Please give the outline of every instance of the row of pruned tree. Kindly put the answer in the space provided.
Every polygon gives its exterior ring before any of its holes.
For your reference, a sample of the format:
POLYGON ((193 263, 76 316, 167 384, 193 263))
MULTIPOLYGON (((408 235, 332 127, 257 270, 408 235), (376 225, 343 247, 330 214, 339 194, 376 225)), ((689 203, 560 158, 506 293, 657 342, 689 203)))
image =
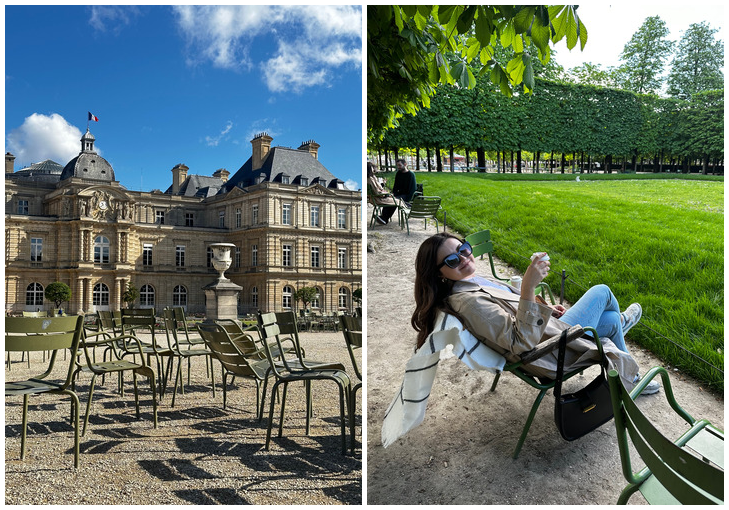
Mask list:
POLYGON ((534 94, 504 96, 489 79, 481 78, 473 88, 466 89, 455 86, 440 86, 431 101, 430 108, 419 111, 416 116, 404 116, 397 127, 386 132, 383 138, 370 144, 371 151, 434 149, 438 162, 437 169, 441 171, 440 150, 450 150, 451 156, 454 150, 477 153, 477 167, 484 170, 486 158, 504 160, 516 156, 516 170, 521 171, 522 150, 532 153, 538 169, 540 159, 559 160, 558 169, 564 171, 566 159, 602 163, 603 168, 636 171, 647 160, 655 173, 677 167, 688 173, 693 165, 699 165, 702 173, 723 173, 724 141, 724 111, 723 90, 700 92, 685 100, 638 94, 623 90, 542 80, 538 79, 534 94))

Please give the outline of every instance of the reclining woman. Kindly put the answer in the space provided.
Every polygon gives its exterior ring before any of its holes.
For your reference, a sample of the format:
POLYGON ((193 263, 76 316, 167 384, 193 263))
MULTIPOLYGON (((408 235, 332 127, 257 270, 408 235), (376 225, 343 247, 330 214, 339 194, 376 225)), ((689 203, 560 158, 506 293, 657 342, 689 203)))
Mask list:
MULTIPOLYGON (((437 313, 442 311, 458 318, 467 330, 487 346, 501 354, 510 362, 518 361, 520 354, 532 350, 541 342, 574 325, 593 327, 604 341, 603 348, 610 367, 617 370, 626 388, 631 389, 639 379, 638 366, 628 352, 624 338, 625 333, 640 320, 642 310, 639 304, 633 303, 621 314, 617 300, 607 285, 598 285, 591 288, 568 310, 560 305, 540 304, 535 297, 535 289, 550 271, 550 261, 542 259, 545 253, 539 254, 534 258, 524 274, 520 291, 493 279, 476 275, 475 261, 469 244, 450 234, 438 233, 421 244, 416 259, 415 302, 416 308, 411 320, 412 327, 418 332, 417 348, 421 347, 433 329, 437 313)), ((587 338, 579 338, 567 344, 565 359, 565 370, 574 370, 595 364, 599 359, 599 351, 594 342, 587 338)), ((556 378, 557 356, 556 351, 524 366, 525 370, 537 376, 552 379, 556 378)), ((657 381, 652 381, 642 394, 656 393, 660 387, 657 381)))

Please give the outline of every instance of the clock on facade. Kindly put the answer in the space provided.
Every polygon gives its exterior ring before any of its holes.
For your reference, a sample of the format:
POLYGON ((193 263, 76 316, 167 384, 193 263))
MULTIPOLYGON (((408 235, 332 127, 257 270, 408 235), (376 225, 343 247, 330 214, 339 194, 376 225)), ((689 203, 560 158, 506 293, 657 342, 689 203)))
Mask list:
POLYGON ((107 202, 104 200, 103 200, 99 202, 99 208, 102 210, 106 210, 108 206, 107 202))

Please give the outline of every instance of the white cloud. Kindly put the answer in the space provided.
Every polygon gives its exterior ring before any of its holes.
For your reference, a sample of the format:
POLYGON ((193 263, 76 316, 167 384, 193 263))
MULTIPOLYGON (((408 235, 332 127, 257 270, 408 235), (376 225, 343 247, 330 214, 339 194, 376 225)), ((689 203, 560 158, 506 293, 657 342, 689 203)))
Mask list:
MULTIPOLYGON (((6 144, 7 150, 15 155, 18 168, 49 159, 63 165, 78 155, 81 149, 81 131, 76 127, 68 123, 61 115, 54 113, 49 116, 35 113, 25 119, 22 125, 9 132, 6 138, 6 144)), ((99 152, 96 145, 95 149, 99 152)))
POLYGON ((91 11, 91 16, 88 23, 97 31, 104 32, 110 30, 117 36, 124 27, 132 23, 135 18, 140 15, 140 11, 138 7, 132 6, 116 6, 96 5, 90 7, 91 11))
POLYGON ((205 137, 206 144, 209 146, 218 146, 219 142, 229 133, 233 126, 233 121, 227 121, 226 126, 220 133, 219 135, 213 137, 209 136, 205 137))
POLYGON ((360 185, 358 182, 351 179, 347 179, 344 184, 347 189, 354 191, 361 189, 360 185))
POLYGON ((217 67, 234 70, 250 70, 260 68, 266 84, 272 92, 301 91, 306 88, 327 84, 336 78, 335 69, 345 66, 361 67, 361 33, 362 15, 359 6, 194 6, 186 5, 173 7, 179 27, 188 43, 188 62, 192 64, 208 61, 217 67), (278 44, 276 53, 266 60, 255 61, 251 49, 256 47, 256 53, 262 53, 253 40, 264 33, 275 35, 278 44))

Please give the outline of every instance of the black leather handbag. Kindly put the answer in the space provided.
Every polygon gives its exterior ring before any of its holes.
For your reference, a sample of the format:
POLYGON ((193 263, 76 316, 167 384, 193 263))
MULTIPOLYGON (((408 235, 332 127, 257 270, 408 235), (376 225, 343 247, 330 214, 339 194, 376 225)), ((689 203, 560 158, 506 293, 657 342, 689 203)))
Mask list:
POLYGON ((613 412, 606 372, 607 360, 603 357, 600 363, 601 369, 601 374, 585 387, 574 393, 562 394, 562 379, 564 371, 564 360, 566 348, 566 330, 562 332, 559 344, 557 375, 554 391, 555 399, 555 422, 562 437, 568 441, 572 441, 583 436, 607 422, 613 417, 613 412))

